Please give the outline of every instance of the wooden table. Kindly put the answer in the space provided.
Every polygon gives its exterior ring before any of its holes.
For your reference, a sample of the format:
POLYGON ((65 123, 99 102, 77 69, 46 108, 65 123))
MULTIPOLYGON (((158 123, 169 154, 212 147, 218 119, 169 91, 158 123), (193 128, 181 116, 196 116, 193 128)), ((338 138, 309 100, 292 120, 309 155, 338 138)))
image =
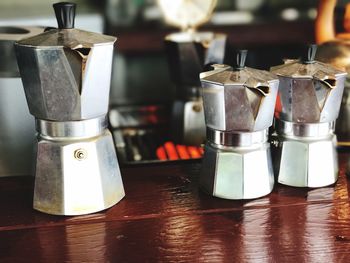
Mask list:
POLYGON ((125 199, 109 210, 91 215, 72 217, 51 216, 32 210, 33 181, 31 177, 4 178, 0 179, 0 262, 157 262, 350 262, 350 221, 349 182, 345 175, 345 165, 349 155, 343 152, 340 156, 340 178, 335 186, 318 189, 300 189, 277 185, 272 194, 264 198, 248 201, 229 201, 211 197, 198 190, 199 162, 177 164, 141 166, 122 169, 126 193, 125 199))

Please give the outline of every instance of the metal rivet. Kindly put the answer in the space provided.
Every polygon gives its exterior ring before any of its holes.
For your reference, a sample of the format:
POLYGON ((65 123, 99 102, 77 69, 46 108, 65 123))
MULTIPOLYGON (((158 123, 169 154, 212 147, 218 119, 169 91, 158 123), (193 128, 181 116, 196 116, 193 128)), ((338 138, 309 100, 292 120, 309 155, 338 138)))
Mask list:
POLYGON ((87 158, 87 151, 84 149, 78 149, 74 151, 74 155, 75 159, 79 160, 79 161, 83 160, 87 158))

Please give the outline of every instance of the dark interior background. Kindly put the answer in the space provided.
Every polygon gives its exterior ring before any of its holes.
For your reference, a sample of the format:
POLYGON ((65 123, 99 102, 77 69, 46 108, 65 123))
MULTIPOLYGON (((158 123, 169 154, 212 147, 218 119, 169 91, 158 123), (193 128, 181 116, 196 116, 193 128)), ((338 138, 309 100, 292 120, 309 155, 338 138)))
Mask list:
MULTIPOLYGON (((111 105, 134 105, 163 104, 173 101, 175 94, 175 89, 170 80, 167 63, 163 47, 164 36, 179 29, 166 25, 164 22, 156 0, 75 0, 78 6, 77 14, 99 14, 103 20, 103 29, 104 33, 117 36, 116 53, 114 61, 111 94, 111 105)), ((272 66, 281 64, 283 58, 297 58, 304 44, 314 42, 314 22, 317 12, 317 0, 218 0, 212 20, 198 29, 202 31, 211 31, 227 33, 229 41, 228 50, 240 48, 248 49, 247 66, 268 70, 272 66)), ((0 0, 0 21, 12 16, 11 18, 30 16, 32 17, 44 15, 48 17, 54 17, 51 4, 58 1, 48 0, 0 0)), ((339 0, 335 11, 336 15, 336 26, 338 31, 342 31, 342 18, 344 14, 344 5, 349 1, 339 0)), ((229 54, 225 60, 229 65, 232 58, 229 54)))

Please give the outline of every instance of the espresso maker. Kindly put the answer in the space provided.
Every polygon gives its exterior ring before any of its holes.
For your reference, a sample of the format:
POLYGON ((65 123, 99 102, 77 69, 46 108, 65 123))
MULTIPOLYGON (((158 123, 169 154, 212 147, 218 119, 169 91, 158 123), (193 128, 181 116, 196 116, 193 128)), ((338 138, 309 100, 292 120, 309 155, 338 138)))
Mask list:
POLYGON ((226 44, 226 35, 210 32, 200 32, 196 31, 197 27, 210 19, 211 15, 217 2, 212 0, 198 1, 177 1, 177 4, 169 0, 159 0, 159 3, 167 22, 172 25, 181 28, 181 32, 172 33, 165 37, 165 49, 168 60, 169 69, 171 78, 176 88, 176 98, 172 106, 172 123, 171 131, 173 132, 172 137, 174 141, 181 144, 194 145, 199 145, 205 142, 206 132, 204 116, 203 103, 200 91, 201 86, 199 76, 205 66, 214 63, 223 63, 224 59, 226 44))
POLYGON ((107 117, 113 50, 115 37, 74 29, 75 4, 63 2, 53 4, 58 24, 58 29, 49 29, 44 33, 15 42, 15 48, 20 72, 30 113, 35 117, 37 135, 34 201, 34 209, 50 214, 61 215, 77 215, 91 213, 109 208, 121 200, 125 195, 114 146, 111 134, 107 127, 107 117))
POLYGON ((201 73, 200 77, 202 85, 203 102, 207 129, 207 138, 200 177, 200 185, 203 190, 214 196, 227 199, 246 199, 257 198, 268 194, 272 191, 274 183, 273 169, 271 161, 270 145, 268 141, 268 129, 272 124, 275 104, 279 82, 277 77, 271 73, 266 71, 245 67, 246 50, 240 50, 236 56, 236 64, 233 68, 220 64, 213 65, 213 70, 201 73))
POLYGON ((300 60, 289 60, 283 65, 273 67, 270 71, 278 75, 280 82, 279 93, 276 105, 276 114, 275 125, 276 135, 272 142, 276 149, 274 164, 279 183, 291 186, 302 187, 320 187, 330 185, 336 182, 338 175, 338 163, 336 149, 337 138, 334 132, 335 122, 338 116, 344 88, 344 82, 347 74, 330 65, 315 61, 316 45, 309 45, 300 60))

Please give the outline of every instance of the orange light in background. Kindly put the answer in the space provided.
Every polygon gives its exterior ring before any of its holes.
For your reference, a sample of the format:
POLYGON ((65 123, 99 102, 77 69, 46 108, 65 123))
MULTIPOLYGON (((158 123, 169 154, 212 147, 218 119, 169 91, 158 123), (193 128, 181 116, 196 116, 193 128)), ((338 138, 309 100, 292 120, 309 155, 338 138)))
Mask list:
POLYGON ((187 147, 188 151, 193 159, 201 158, 202 156, 199 150, 198 151, 198 147, 193 146, 189 146, 187 147))
POLYGON ((192 146, 180 145, 176 145, 172 142, 171 141, 167 141, 161 146, 157 148, 156 153, 158 159, 163 161, 168 160, 182 160, 197 159, 202 157, 204 153, 204 149, 201 147, 192 146))
POLYGON ((204 148, 200 147, 196 148, 199 150, 201 156, 205 155, 204 154, 204 148))
POLYGON ((187 151, 186 146, 182 145, 176 145, 176 148, 179 154, 180 158, 184 160, 189 159, 191 158, 188 152, 187 151))
POLYGON ((168 156, 169 160, 178 160, 179 158, 178 154, 177 153, 175 146, 173 142, 166 142, 164 145, 166 152, 168 156))
POLYGON ((161 146, 157 148, 156 153, 158 159, 161 160, 167 160, 167 157, 166 152, 163 146, 161 146))
POLYGON ((281 100, 279 92, 277 95, 275 110, 274 116, 275 118, 279 118, 280 116, 281 111, 282 113, 282 107, 281 100))

